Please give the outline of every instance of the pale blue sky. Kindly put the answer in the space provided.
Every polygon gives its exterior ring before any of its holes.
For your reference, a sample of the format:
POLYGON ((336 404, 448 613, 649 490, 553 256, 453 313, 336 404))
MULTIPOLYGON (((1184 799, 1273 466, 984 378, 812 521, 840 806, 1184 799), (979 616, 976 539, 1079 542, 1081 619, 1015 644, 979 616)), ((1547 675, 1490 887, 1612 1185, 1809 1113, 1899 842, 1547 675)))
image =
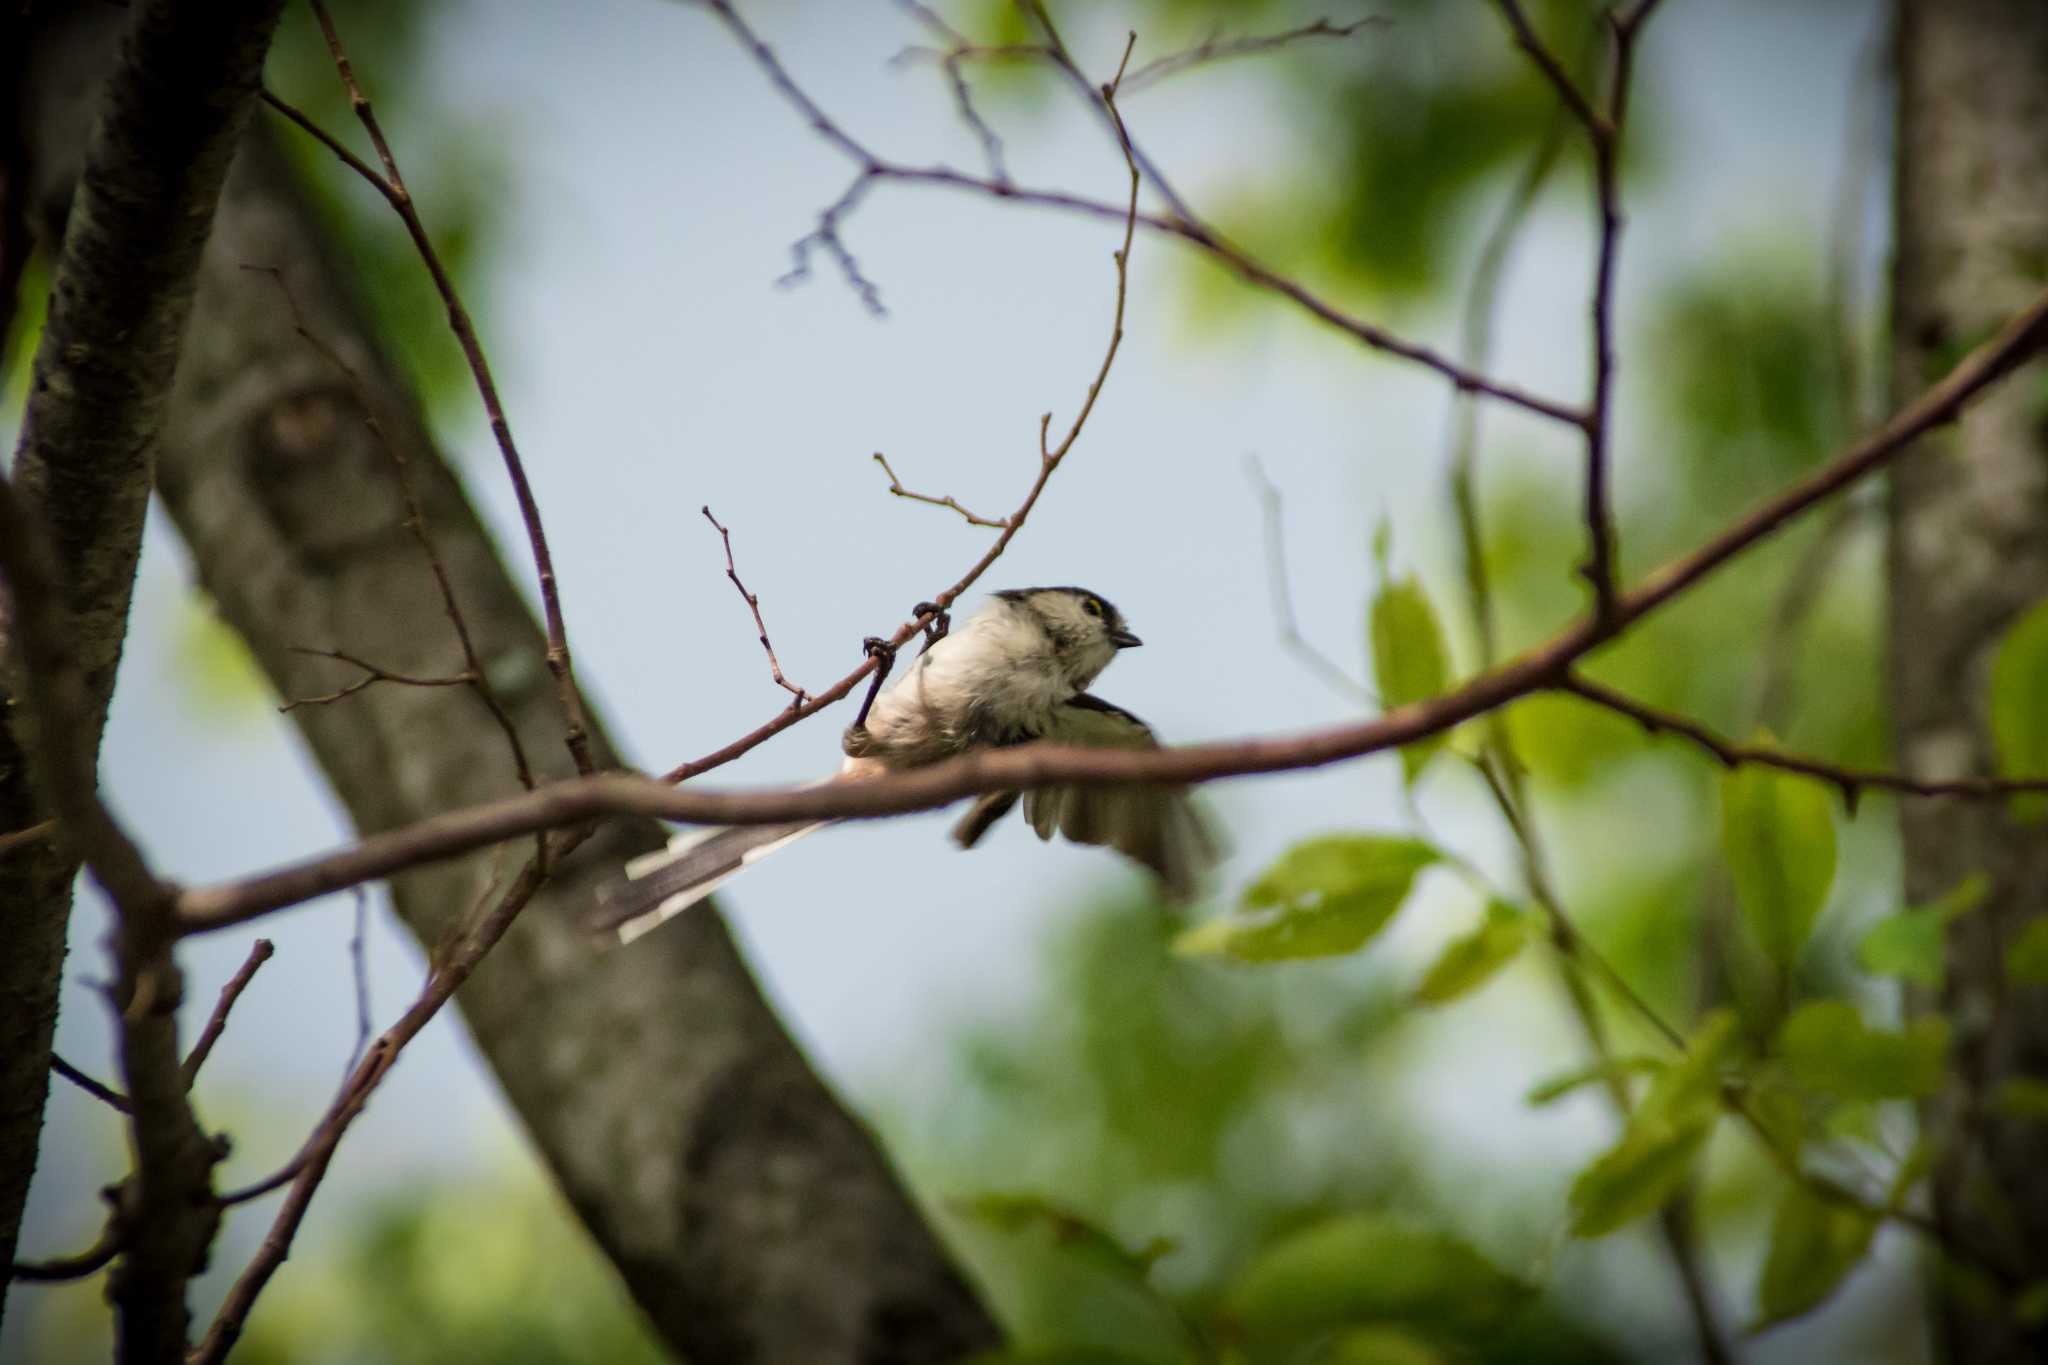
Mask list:
MULTIPOLYGON (((992 534, 890 497, 868 454, 883 449, 907 484, 1007 512, 1035 472, 1038 414, 1065 424, 1098 360, 1108 321, 1115 227, 924 188, 879 188, 845 232, 891 309, 877 322, 822 262, 812 283, 780 290, 789 245, 844 185, 849 167, 808 132, 707 14, 674 4, 547 5, 473 2, 438 12, 422 72, 459 118, 496 131, 512 164, 493 275, 472 300, 546 515, 579 666, 631 761, 659 771, 751 728, 781 706, 700 504, 724 520, 790 676, 815 688, 852 667, 860 641, 957 576, 992 534)), ((1192 329, 1175 248, 1141 236, 1131 273, 1127 344, 1089 428, 987 587, 1079 581, 1115 599, 1145 638, 1097 687, 1177 741, 1307 727, 1345 717, 1349 707, 1273 648, 1258 510, 1242 466, 1254 451, 1287 494, 1297 607, 1308 633, 1357 668, 1373 521, 1392 517, 1399 561, 1441 565, 1443 384, 1272 304, 1227 334, 1192 329)), ((944 1079, 945 1035, 961 1020, 1019 1006, 1038 989, 1033 946, 1068 906, 1135 874, 1102 853, 1043 846, 1016 827, 957 857, 933 814, 824 835, 752 872, 722 899, 756 967, 804 1044, 854 1101, 926 1092, 944 1079)), ((1842 154, 1851 72, 1868 68, 1875 8, 1672 0, 1650 30, 1639 79, 1661 91, 1664 173, 1632 206, 1621 293, 1623 332, 1661 276, 1737 244, 1809 241, 1824 230, 1842 154)), ((160 517, 152 521, 105 759, 107 789, 168 875, 204 881, 336 844, 347 832, 288 723, 264 713, 226 717, 178 680, 188 571, 160 517)), ((279 945, 208 1070, 209 1119, 250 1132, 224 1178, 261 1174, 280 1160, 336 1081, 353 1029, 345 897, 261 925, 279 945)), ((357 1195, 432 1170, 505 1163, 519 1141, 452 1014, 416 1043, 346 1145, 307 1227, 315 1247, 357 1195)), ((917 32, 898 8, 874 3, 748 7, 804 84, 863 138, 904 161, 976 158, 935 72, 885 64, 917 32)), ((1264 71, 1238 66, 1195 75, 1128 102, 1131 125, 1199 206, 1274 171, 1309 172, 1317 150, 1264 71)), ((1598 1137, 1599 1113, 1529 1115, 1519 1089, 1570 1036, 1539 1017, 1507 1038, 1477 1008, 1442 1026, 1444 1055, 1496 1083, 1422 1089, 1414 1099, 1447 1119, 1446 1160, 1570 1159, 1598 1137)), ((1537 219, 1503 297, 1499 373, 1549 393, 1579 392, 1589 238, 1581 205, 1561 197, 1537 219)), ((1208 793, 1233 846, 1225 890, 1304 832, 1404 822, 1391 762, 1221 785, 1208 793)), ((23 1251, 52 1252, 88 1236, 118 1136, 88 1104, 60 1085, 23 1251)), ((1010 161, 1020 179, 1115 196, 1122 164, 1088 119, 1011 114, 1010 161)), ((82 982, 100 971, 103 910, 89 892, 77 913, 59 1049, 110 1074, 104 1009, 82 982)), ((845 714, 808 722, 717 775, 718 784, 791 782, 831 768, 845 714)), ((418 986, 418 957, 378 900, 371 922, 371 976, 381 1026, 418 986)), ((509 494, 476 422, 447 434, 504 546, 519 546, 509 494)), ((1446 885, 1405 918, 1394 950, 1418 954, 1464 921, 1466 897, 1446 885)), ((199 1011, 239 961, 254 931, 194 943, 185 958, 199 1011)), ((1571 443, 1503 416, 1492 435, 1576 478, 1571 443)), ((1451 349, 1452 317, 1445 309, 1403 317, 1402 330, 1451 349)), ((1122 22, 1072 36, 1087 61, 1112 65, 1122 22)), ((1624 352, 1621 429, 1640 433, 1631 382, 1653 358, 1624 352)), ((1455 796, 1429 802, 1446 829, 1463 829, 1455 796)), ((435 186, 412 177, 431 226, 435 186)), ((376 52, 354 54, 375 87, 376 52)), ((12 1312, 0 1355, 28 1317, 12 1312)), ((1357 41, 1401 43, 1398 26, 1357 41)))

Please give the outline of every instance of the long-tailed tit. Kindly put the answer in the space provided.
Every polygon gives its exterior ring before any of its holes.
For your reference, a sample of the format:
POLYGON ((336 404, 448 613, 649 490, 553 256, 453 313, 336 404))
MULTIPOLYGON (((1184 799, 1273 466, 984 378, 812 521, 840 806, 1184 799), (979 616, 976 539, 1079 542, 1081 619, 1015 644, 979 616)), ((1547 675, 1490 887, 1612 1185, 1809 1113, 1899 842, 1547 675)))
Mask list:
MULTIPOLYGON (((873 690, 841 743, 847 757, 835 782, 928 765, 971 750, 1043 740, 1132 750, 1157 747, 1145 722, 1084 690, 1122 650, 1141 644, 1115 607, 1099 595, 1073 586, 1000 591, 960 627, 937 634, 911 666, 886 690, 873 690)), ((1111 786, 1054 786, 1021 793, 1026 818, 1043 840, 1058 831, 1074 842, 1112 847, 1152 870, 1166 895, 1180 901, 1192 895, 1216 851, 1184 788, 1144 784, 1111 786)), ((629 942, 706 897, 752 863, 833 822, 826 820, 688 831, 665 848, 629 862, 623 876, 599 889, 591 926, 629 942)), ((1020 800, 1020 792, 1000 790, 978 798, 952 831, 958 844, 970 848, 1020 800)))

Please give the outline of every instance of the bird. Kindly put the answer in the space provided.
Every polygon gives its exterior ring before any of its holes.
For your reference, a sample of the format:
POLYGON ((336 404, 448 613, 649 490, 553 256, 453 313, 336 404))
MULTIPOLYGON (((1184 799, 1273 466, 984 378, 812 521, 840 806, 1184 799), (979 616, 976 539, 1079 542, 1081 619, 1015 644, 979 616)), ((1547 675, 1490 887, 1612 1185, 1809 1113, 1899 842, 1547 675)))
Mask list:
MULTIPOLYGON (((1158 747, 1152 729, 1138 717, 1086 690, 1121 652, 1143 644, 1114 605, 1098 593, 1071 585, 1000 590, 956 628, 933 604, 920 603, 915 614, 931 621, 924 649, 894 683, 882 688, 895 651, 878 638, 866 642, 879 668, 858 716, 842 735, 843 765, 827 782, 854 781, 930 765, 963 753, 1045 740, 1074 745, 1140 750, 1158 747)), ((951 832, 961 848, 971 848, 1022 800, 1025 818, 1043 841, 1058 832, 1074 843, 1110 847, 1151 870, 1165 899, 1179 904, 1193 898, 1219 850, 1184 786, 1138 784, 1062 785, 987 793, 977 798, 951 832)), ((629 943, 709 896, 752 864, 831 824, 829 819, 685 831, 659 850, 632 860, 597 892, 588 927, 629 943)))

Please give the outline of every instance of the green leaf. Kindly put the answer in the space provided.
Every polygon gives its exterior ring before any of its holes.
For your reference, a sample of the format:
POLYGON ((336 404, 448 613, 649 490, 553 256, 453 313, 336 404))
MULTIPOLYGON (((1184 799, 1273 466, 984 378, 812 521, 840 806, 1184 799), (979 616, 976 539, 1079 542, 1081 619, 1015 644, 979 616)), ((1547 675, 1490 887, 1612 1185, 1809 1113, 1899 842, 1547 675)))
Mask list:
MULTIPOLYGON (((2008 629, 1997 650, 1991 673, 1990 721, 2001 772, 2010 777, 2033 777, 2048 772, 2048 599, 2026 611, 2008 629)), ((2048 805, 2039 795, 2017 797, 2012 804, 2016 816, 2038 820, 2048 805)))
MULTIPOLYGON (((1387 582, 1376 595, 1370 609, 1370 632, 1375 684, 1383 707, 1389 710, 1440 695, 1448 683, 1447 653, 1437 616, 1422 584, 1412 576, 1387 582)), ((1445 739, 1439 734, 1402 747, 1401 756, 1405 780, 1412 785, 1445 739)))
POLYGON ((1571 1188, 1572 1235, 1588 1238, 1606 1235, 1663 1206, 1681 1190, 1690 1177, 1695 1159, 1712 1132, 1717 1115, 1710 1111, 1654 1122, 1632 1122, 1620 1142, 1579 1174, 1571 1188))
POLYGON ((1812 780, 1753 764, 1730 773, 1722 779, 1722 844, 1742 909, 1758 942, 1780 967, 1791 967, 1808 937, 1832 882, 1836 859, 1835 827, 1827 793, 1812 780))
POLYGON ((1482 986, 1519 954, 1531 935, 1532 920, 1528 913, 1516 906, 1496 900, 1487 904, 1484 921, 1474 932, 1449 942, 1416 989, 1413 998, 1420 1004, 1445 1004, 1482 986))
POLYGON ((1994 1095, 1993 1106, 1999 1113, 2012 1117, 2048 1122, 2048 1081, 2031 1077, 2017 1076, 2008 1078, 2001 1083, 1994 1095))
POLYGON ((2027 922, 2006 950, 2005 963, 2008 980, 2015 985, 2048 985, 2048 915, 2038 915, 2027 922))
POLYGON ((1550 1077, 1534 1086, 1525 1096, 1525 1103, 1533 1107, 1548 1105, 1590 1084, 1637 1074, 1656 1074, 1666 1069, 1666 1063, 1654 1057, 1637 1055, 1619 1057, 1550 1077))
POLYGON ((1313 1358, 1316 1365, 1452 1365, 1452 1357, 1422 1338, 1397 1328, 1372 1327, 1350 1331, 1332 1340, 1324 1350, 1313 1358))
POLYGON ((1010 1235, 1038 1232, 1065 1249, 1075 1251, 1108 1268, 1142 1281, 1148 1276, 1152 1264, 1175 1248, 1169 1239, 1158 1239, 1134 1252, 1080 1216, 1048 1200, 1029 1194, 992 1193, 951 1201, 956 1212, 1010 1235))
POLYGON ((1144 1357, 1090 1347, 1079 1346, 1027 1349, 1010 1349, 981 1354, 969 1358, 963 1365, 1157 1365, 1144 1357))
POLYGON ((2024 1288, 2014 1296, 2011 1309, 2012 1315, 2016 1322, 2025 1327, 2037 1327, 2048 1322, 2048 1280, 2037 1280, 2024 1288))
POLYGON ((1989 886, 1986 877, 1973 875, 1931 905, 1902 912, 1877 921, 1865 934, 1858 947, 1858 959, 1864 970, 1875 975, 1898 977, 1932 990, 1940 987, 1945 970, 1946 924, 1981 903, 1989 886))
POLYGON ((1173 944, 1175 953, 1259 961, 1330 956, 1354 952, 1379 932, 1405 900, 1418 873, 1442 857, 1431 845, 1401 836, 1335 835, 1309 840, 1291 849, 1247 889, 1242 900, 1247 911, 1201 923, 1181 934, 1173 944))
POLYGON ((1932 1171, 1938 1152, 1935 1144, 1924 1132, 1915 1142, 1893 1176, 1887 1193, 1886 1207, 1894 1211, 1901 1210, 1913 1189, 1932 1171))
POLYGON ((1808 1002, 1793 1013, 1781 1029, 1778 1044, 1787 1067, 1803 1085, 1841 1098, 1875 1100, 1921 1097, 1933 1094, 1943 1084, 1949 1033, 1949 1021, 1937 1015, 1915 1019, 1904 1032, 1868 1028, 1854 1007, 1840 1000, 1808 1002))
POLYGON ((1602 1236, 1662 1207, 1686 1185, 1696 1160, 1720 1117, 1721 1072, 1737 1040, 1736 1017, 1728 1010, 1716 1010, 1703 1019, 1681 1060, 1660 1073, 1616 1144, 1579 1174, 1570 1190, 1571 1232, 1581 1237, 1602 1236))
POLYGON ((1427 1224, 1388 1213, 1339 1216, 1282 1238, 1259 1256, 1225 1297, 1225 1310, 1236 1326, 1249 1333, 1282 1336, 1315 1335, 1348 1326, 1401 1326, 1465 1337, 1495 1328, 1530 1298, 1533 1288, 1501 1271, 1465 1243, 1427 1224))
POLYGON ((1780 1203, 1773 1220, 1770 1244, 1758 1287, 1759 1328, 1802 1315, 1822 1303, 1867 1255, 1878 1221, 1859 1207, 1824 1198, 1803 1183, 1794 1183, 1780 1203))

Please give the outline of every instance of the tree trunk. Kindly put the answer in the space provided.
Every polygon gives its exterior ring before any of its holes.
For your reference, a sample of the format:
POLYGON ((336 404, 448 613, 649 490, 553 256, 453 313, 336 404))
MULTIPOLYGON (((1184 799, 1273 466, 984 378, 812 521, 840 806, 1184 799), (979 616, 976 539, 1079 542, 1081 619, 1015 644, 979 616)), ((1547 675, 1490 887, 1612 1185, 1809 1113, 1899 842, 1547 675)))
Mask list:
MULTIPOLYGON (((1897 226, 1893 330, 1895 396, 1908 396, 2039 291, 2048 259, 2048 8, 2034 0, 1903 0, 1899 7, 1897 226)), ((2048 434, 2037 379, 2006 384, 1981 398, 1958 423, 1894 466, 1891 514, 1891 685, 1899 754, 1915 777, 1947 777, 1995 771, 1988 707, 1990 667, 2000 638, 2019 613, 2048 596, 2048 434)), ((1951 924, 1947 981, 1938 1004, 1954 1025, 1953 1082, 1926 1116, 1941 1153, 1932 1181, 1936 1217, 1951 1238, 2001 1257, 2030 1282, 2048 1275, 2048 1171, 2039 1121, 2000 1113, 1993 1102, 2002 1082, 2018 1076, 2048 1081, 2048 995, 2006 989, 2001 958, 2021 926, 2048 909, 2048 833, 1994 802, 1907 802, 1902 815, 1908 900, 1923 904, 1974 873, 1991 879, 1984 906, 1951 924)), ((2006 1303, 1944 1276, 1937 1292, 1937 1338, 1947 1359, 1979 1365, 2042 1360, 2048 1338, 2011 1320, 2006 1303)))
MULTIPOLYGON (((701 910, 627 952, 597 949, 576 925, 595 883, 663 837, 651 821, 614 821, 564 867, 457 997, 471 1030, 566 1195, 668 1343, 696 1361, 904 1362, 953 1360, 997 1339, 991 1321, 930 1234, 866 1130, 824 1089, 762 1001, 715 912, 701 910)), ((293 646, 345 649, 399 673, 448 676, 462 666, 427 563, 411 535, 392 455, 364 422, 371 416, 411 466, 431 538, 445 562, 485 666, 543 780, 571 772, 540 633, 452 472, 431 447, 414 402, 371 341, 347 282, 268 136, 251 137, 228 184, 175 394, 160 467, 160 489, 217 604, 286 697, 330 692, 354 670, 291 652, 293 646), (277 267, 309 331, 362 376, 373 412, 365 413, 350 379, 299 336, 278 279, 242 266, 277 267)), ((292 714, 359 830, 378 830, 517 789, 504 735, 468 689, 385 685, 292 714)), ((393 887, 399 911, 430 953, 529 848, 521 845, 408 874, 393 887)), ((599 733, 600 764, 616 762, 599 733)))
MULTIPOLYGON (((251 102, 279 7, 279 0, 158 0, 130 7, 124 21, 55 22, 49 66, 36 67, 30 82, 66 145, 33 159, 26 128, 7 127, 9 216, 41 216, 54 265, 51 298, 10 478, 29 513, 44 521, 62 590, 56 609, 85 691, 71 738, 86 756, 96 756, 121 654, 159 431, 214 205, 251 102), (109 69, 107 47, 118 33, 121 51, 109 69)), ((11 1263, 40 1133, 76 857, 59 833, 0 855, 0 1175, 0 1265, 11 1263)), ((203 1220, 171 1219, 190 1226, 153 1228, 132 1237, 115 1279, 125 1357, 174 1359, 185 1346, 183 1282, 204 1258, 203 1220), (151 1258, 158 1273, 129 1274, 151 1258)), ((6 680, 0 682, 0 835, 26 831, 51 815, 32 773, 39 740, 6 680)), ((144 1208, 159 1198, 189 1208, 189 1191, 138 1184, 144 1208)), ((168 999, 147 1026, 175 1049, 168 999)), ((28 20, 16 15, 0 35, 20 42, 28 20)), ((11 656, 5 617, 0 615, 0 655, 11 656)), ((20 265, 9 251, 6 298, 20 265)), ((21 232, 11 223, 1 230, 16 248, 21 232)), ((210 1162, 181 1174, 202 1181, 210 1162)), ((20 52, 9 52, 0 65, 20 65, 20 52)))

